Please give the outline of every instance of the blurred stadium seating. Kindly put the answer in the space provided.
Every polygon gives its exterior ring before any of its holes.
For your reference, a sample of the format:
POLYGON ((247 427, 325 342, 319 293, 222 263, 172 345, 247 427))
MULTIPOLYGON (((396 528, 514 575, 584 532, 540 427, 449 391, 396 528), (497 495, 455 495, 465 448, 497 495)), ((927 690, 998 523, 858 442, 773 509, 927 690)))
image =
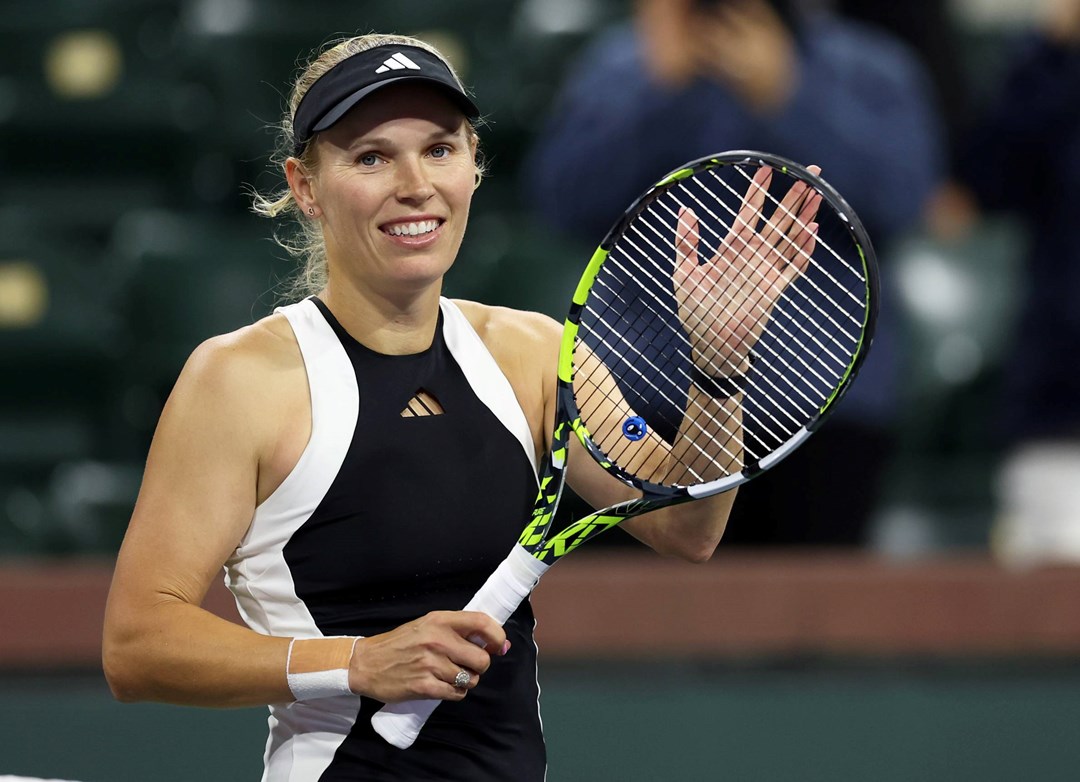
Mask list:
MULTIPOLYGON (((280 182, 268 163, 286 89, 300 59, 326 40, 355 31, 384 30, 423 34, 448 52, 489 116, 481 136, 491 174, 478 192, 461 260, 448 279, 448 293, 560 314, 563 300, 587 248, 554 238, 534 225, 518 200, 517 167, 535 123, 552 99, 574 52, 596 29, 627 12, 622 0, 508 2, 417 0, 404 12, 397 2, 318 2, 302 8, 286 0, 42 0, 0 20, 0 282, 7 300, 27 301, 44 287, 40 317, 32 324, 2 320, 0 354, 7 377, 1 397, 0 548, 30 551, 109 551, 123 530, 122 500, 116 497, 115 518, 80 531, 79 511, 60 522, 51 488, 56 469, 86 462, 125 477, 139 469, 158 410, 188 352, 204 338, 251 322, 271 310, 292 263, 269 240, 271 228, 247 213, 246 186, 272 191, 280 182)), ((914 304, 912 345, 946 341, 959 358, 940 355, 912 368, 911 408, 884 518, 894 525, 877 538, 880 546, 904 549, 905 522, 932 528, 921 546, 985 545, 993 453, 980 426, 994 388, 997 331, 954 319, 943 325, 914 304), (945 441, 941 419, 965 410, 968 424, 945 441), (975 347, 981 363, 966 377, 955 373, 975 347)), ((987 247, 920 248, 916 237, 904 268, 915 285, 949 279, 957 292, 1011 290, 1009 245, 996 245, 999 262, 971 266, 987 247)), ((968 66, 978 72, 994 72, 995 34, 979 27, 968 34, 968 66)), ((984 306, 970 311, 974 320, 1000 314, 984 306)))
POLYGON ((445 49, 492 116, 483 139, 492 174, 478 195, 463 261, 450 280, 450 292, 554 311, 573 277, 570 263, 565 280, 549 273, 554 259, 572 254, 534 229, 517 206, 514 165, 527 139, 528 127, 557 87, 564 55, 619 4, 533 3, 528 14, 517 4, 468 0, 452 3, 431 0, 409 3, 407 20, 397 2, 321 2, 303 7, 284 0, 44 0, 0 19, 0 359, 6 376, 0 394, 0 553, 108 553, 119 543, 155 418, 186 356, 201 340, 251 322, 272 310, 293 264, 271 241, 271 227, 248 213, 247 187, 271 190, 281 184, 268 162, 287 87, 300 59, 337 35, 374 30, 420 33, 445 49), (72 488, 84 484, 97 486, 95 497, 72 488), (505 276, 511 256, 515 261, 514 285, 505 276))

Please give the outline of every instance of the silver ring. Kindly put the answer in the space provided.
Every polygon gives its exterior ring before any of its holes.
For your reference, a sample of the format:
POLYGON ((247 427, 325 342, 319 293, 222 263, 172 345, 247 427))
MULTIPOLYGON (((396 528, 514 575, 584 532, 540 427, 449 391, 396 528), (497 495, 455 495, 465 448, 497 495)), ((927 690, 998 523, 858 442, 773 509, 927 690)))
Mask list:
POLYGON ((455 677, 453 684, 455 688, 464 689, 469 684, 471 677, 469 673, 464 670, 460 670, 455 677))

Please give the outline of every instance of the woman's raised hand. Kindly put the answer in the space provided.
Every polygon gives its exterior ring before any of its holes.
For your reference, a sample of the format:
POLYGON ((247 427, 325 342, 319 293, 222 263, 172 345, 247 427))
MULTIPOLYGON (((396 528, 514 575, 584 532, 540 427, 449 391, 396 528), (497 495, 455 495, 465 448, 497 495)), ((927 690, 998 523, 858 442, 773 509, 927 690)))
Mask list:
MULTIPOLYGON (((702 260, 698 217, 692 209, 684 207, 678 211, 675 242, 676 254, 674 285, 680 320, 690 339, 694 364, 711 377, 726 377, 747 372, 750 352, 765 328, 774 305, 788 285, 806 269, 816 241, 817 226, 814 222, 822 197, 801 180, 794 183, 767 219, 764 210, 774 169, 763 167, 754 175, 731 226, 712 256, 702 260)), ((819 166, 808 167, 813 174, 821 173, 819 166)))

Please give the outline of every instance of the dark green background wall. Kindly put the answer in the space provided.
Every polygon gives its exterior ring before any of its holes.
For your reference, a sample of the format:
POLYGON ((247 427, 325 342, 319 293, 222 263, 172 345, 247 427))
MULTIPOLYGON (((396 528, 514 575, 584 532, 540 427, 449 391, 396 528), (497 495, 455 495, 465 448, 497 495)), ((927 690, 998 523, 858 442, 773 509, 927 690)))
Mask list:
MULTIPOLYGON (((742 667, 691 664, 546 666, 542 676, 545 729, 550 749, 550 782, 653 782, 657 780, 761 780, 909 782, 1072 781, 1080 776, 1080 663, 881 662, 840 664, 822 662, 742 667)), ((123 705, 113 702, 99 676, 7 678, 0 681, 0 773, 75 779, 85 782, 258 780, 265 727, 265 710, 214 711, 155 705, 123 705)))

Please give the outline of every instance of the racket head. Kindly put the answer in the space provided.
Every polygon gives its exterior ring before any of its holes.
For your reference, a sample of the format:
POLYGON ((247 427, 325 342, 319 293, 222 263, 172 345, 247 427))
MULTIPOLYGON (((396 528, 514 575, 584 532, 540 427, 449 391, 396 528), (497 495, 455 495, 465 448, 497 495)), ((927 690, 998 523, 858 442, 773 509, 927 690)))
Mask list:
MULTIPOLYGON (((823 423, 851 386, 870 349, 877 315, 879 279, 873 245, 856 213, 836 189, 808 168, 776 155, 753 151, 734 151, 704 157, 673 170, 635 200, 604 238, 579 281, 564 328, 559 365, 558 421, 566 421, 591 456, 611 474, 654 500, 674 501, 727 491, 777 463, 823 423), (642 470, 641 448, 670 448, 686 418, 709 413, 687 410, 694 366, 702 361, 681 320, 686 311, 676 290, 698 289, 693 281, 675 282, 679 268, 685 279, 689 252, 697 259, 691 266, 721 266, 744 271, 728 276, 736 288, 754 287, 756 274, 763 274, 769 292, 739 308, 738 318, 757 321, 758 334, 742 341, 748 352, 739 367, 706 361, 704 369, 725 377, 736 375, 742 432, 730 426, 735 445, 704 437, 699 451, 715 451, 715 469, 696 474, 642 470), (613 378, 623 401, 613 411, 594 401, 604 395, 605 373, 613 378), (746 242, 746 230, 781 238, 772 250, 746 242), (813 223, 814 240, 808 253, 794 246, 813 223), (784 201, 797 183, 806 188, 803 198, 784 201), (793 274, 761 271, 793 264, 800 268, 793 274), (811 193, 820 197, 817 209, 801 211, 811 193), (793 251, 787 261, 773 257, 780 249, 793 251), (761 207, 747 204, 756 186, 761 207), (785 215, 791 224, 784 232, 775 230, 785 215), (763 184, 755 186, 755 175, 764 176, 771 170, 763 184)), ((713 279, 710 296, 719 288, 713 279)))

